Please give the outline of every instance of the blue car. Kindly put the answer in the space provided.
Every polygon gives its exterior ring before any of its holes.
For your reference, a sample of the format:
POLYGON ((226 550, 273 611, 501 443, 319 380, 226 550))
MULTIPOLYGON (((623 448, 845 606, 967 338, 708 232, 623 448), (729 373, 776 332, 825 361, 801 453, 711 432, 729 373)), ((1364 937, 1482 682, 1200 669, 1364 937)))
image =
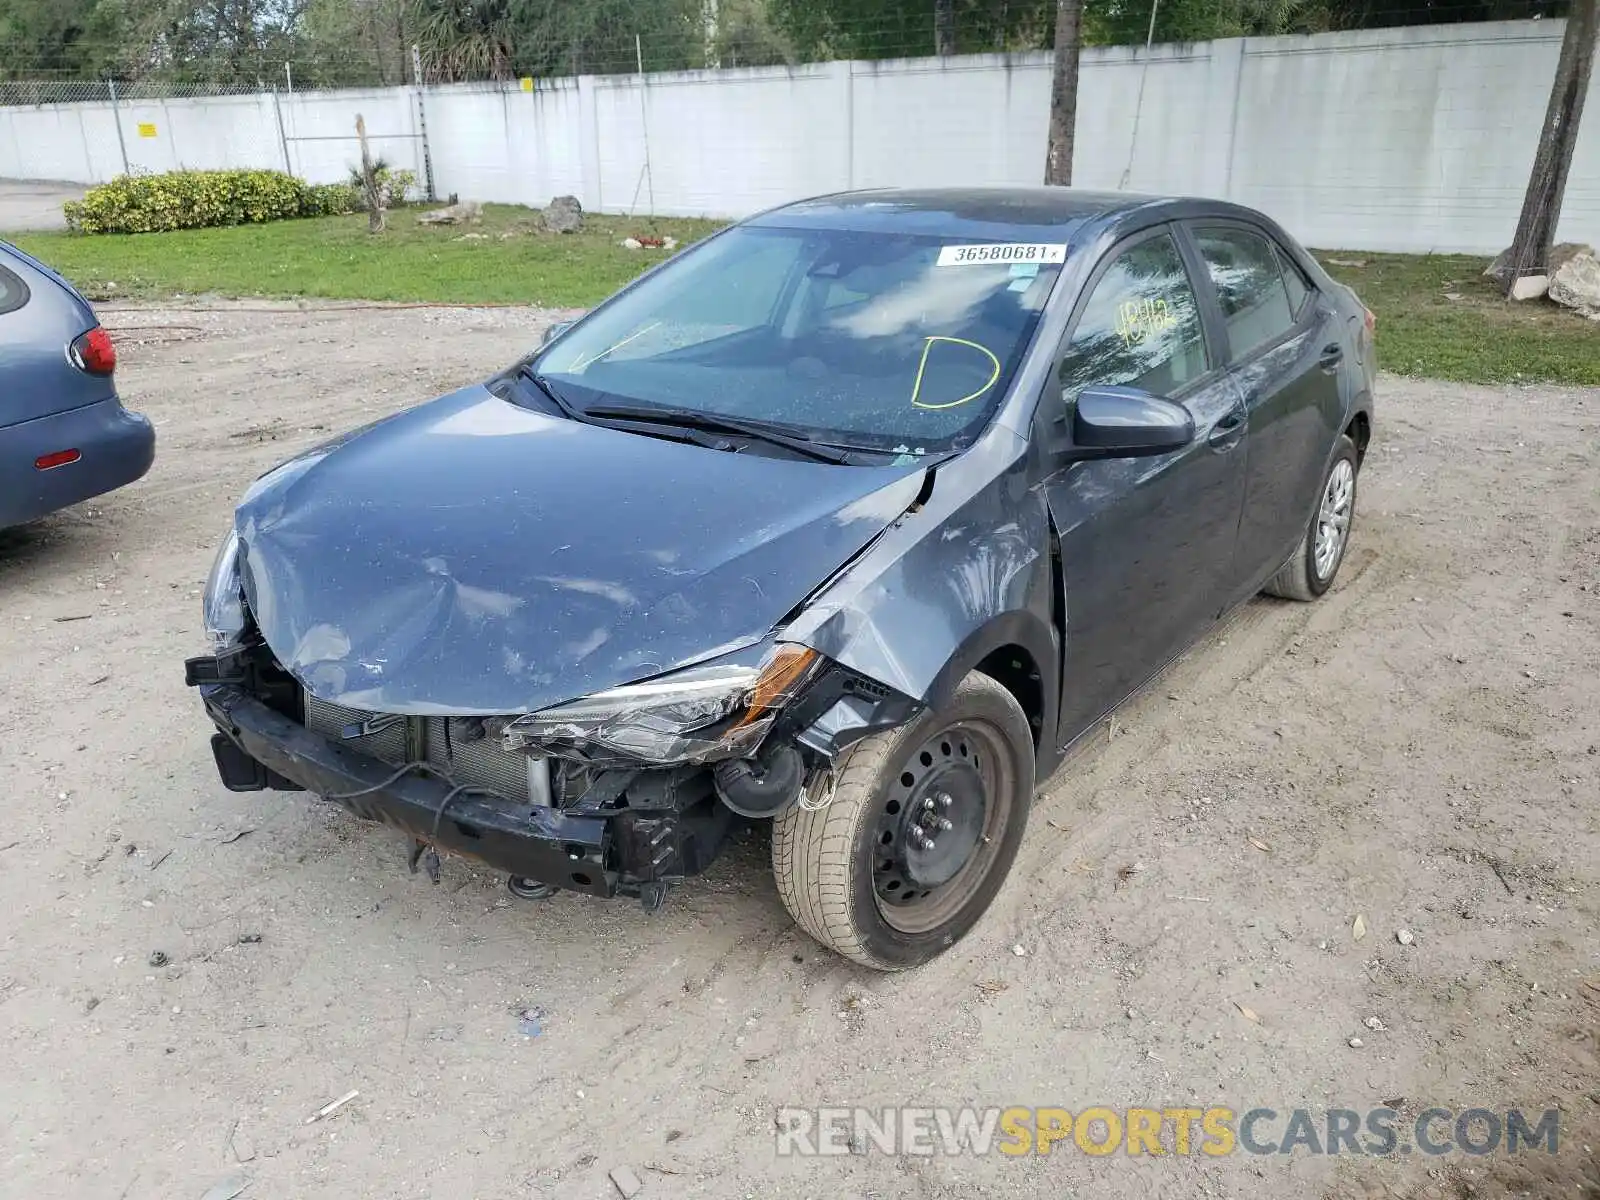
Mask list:
POLYGON ((58 274, 13 246, 0 241, 0 528, 19 525, 133 482, 148 472, 154 458, 154 431, 148 419, 123 408, 114 385, 115 347, 87 301, 58 274))

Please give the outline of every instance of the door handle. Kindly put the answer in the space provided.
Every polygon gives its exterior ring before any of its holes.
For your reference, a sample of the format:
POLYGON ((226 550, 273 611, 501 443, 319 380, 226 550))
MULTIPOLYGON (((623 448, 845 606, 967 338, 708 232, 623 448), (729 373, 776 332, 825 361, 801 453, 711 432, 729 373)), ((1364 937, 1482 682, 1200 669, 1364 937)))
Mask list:
POLYGON ((1324 347, 1318 360, 1319 369, 1330 371, 1337 367, 1342 362, 1344 355, 1343 348, 1334 342, 1324 347))
POLYGON ((1241 440, 1244 434, 1247 420, 1247 412, 1242 408, 1235 407, 1221 417, 1212 428, 1207 439, 1209 445, 1220 451, 1229 450, 1241 440))

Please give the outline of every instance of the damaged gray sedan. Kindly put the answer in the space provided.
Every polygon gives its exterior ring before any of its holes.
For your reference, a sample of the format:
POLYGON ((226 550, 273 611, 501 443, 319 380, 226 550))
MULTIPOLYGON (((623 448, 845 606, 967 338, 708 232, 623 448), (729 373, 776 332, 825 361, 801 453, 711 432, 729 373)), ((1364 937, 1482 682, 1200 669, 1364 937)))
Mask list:
POLYGON ((1241 601, 1261 590, 1309 601, 1329 588, 1344 556, 1372 414, 1372 316, 1274 223, 1236 206, 1046 189, 854 193, 789 205, 736 225, 659 266, 500 375, 341 437, 269 471, 243 497, 204 594, 211 652, 186 663, 212 722, 215 763, 227 788, 306 790, 403 832, 436 879, 442 850, 504 869, 522 897, 566 890, 660 905, 670 886, 705 869, 739 822, 770 821, 777 889, 797 922, 824 945, 875 969, 907 968, 953 945, 988 908, 1016 857, 1034 790, 1075 740, 1241 601))

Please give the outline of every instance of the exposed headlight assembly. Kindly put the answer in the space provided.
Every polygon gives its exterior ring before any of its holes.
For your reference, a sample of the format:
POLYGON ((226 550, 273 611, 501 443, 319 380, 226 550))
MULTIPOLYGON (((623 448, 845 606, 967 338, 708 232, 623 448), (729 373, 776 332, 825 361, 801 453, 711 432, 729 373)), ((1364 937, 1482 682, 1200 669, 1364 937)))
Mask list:
POLYGON ((216 556, 203 593, 203 618, 205 630, 214 653, 219 653, 237 644, 245 631, 246 621, 242 584, 239 568, 240 543, 236 532, 231 527, 216 556))
POLYGON ((748 753, 761 741, 776 714, 814 670, 820 656, 809 647, 780 643, 760 667, 723 664, 692 668, 647 681, 615 688, 515 719, 503 729, 506 749, 538 747, 547 752, 589 761, 628 760, 650 763, 708 762, 748 753))

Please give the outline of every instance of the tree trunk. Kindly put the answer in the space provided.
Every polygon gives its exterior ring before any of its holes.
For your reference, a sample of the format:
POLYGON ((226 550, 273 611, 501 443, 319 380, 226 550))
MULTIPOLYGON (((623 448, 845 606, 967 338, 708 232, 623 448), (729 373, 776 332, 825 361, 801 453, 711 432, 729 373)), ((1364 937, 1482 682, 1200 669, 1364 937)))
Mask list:
POLYGON ((934 16, 935 48, 937 56, 944 57, 955 55, 955 29, 954 0, 934 0, 934 16))
POLYGON ((1545 273, 1562 208, 1563 197, 1593 65, 1600 28, 1600 0, 1573 0, 1542 130, 1516 232, 1510 250, 1503 256, 1496 278, 1509 292, 1517 280, 1526 275, 1545 273))
POLYGON ((369 233, 375 234, 384 232, 386 223, 374 167, 371 157, 364 119, 359 113, 356 118, 356 129, 359 146, 364 195, 369 217, 369 233))
POLYGON ((1058 0, 1054 48, 1055 55, 1051 102, 1045 183, 1052 185, 1071 185, 1080 48, 1081 0, 1058 0))

